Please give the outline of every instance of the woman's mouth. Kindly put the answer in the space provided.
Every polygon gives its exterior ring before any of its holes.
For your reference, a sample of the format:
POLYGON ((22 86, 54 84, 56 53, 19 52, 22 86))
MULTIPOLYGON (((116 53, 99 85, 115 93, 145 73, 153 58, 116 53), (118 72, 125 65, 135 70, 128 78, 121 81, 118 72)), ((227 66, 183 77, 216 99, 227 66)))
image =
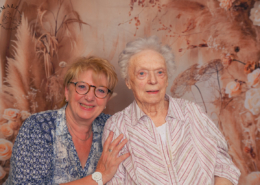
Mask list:
POLYGON ((79 104, 85 108, 89 109, 94 107, 95 106, 86 105, 81 103, 79 104))
POLYGON ((152 91, 147 91, 148 94, 156 94, 160 91, 158 90, 150 90, 152 91))

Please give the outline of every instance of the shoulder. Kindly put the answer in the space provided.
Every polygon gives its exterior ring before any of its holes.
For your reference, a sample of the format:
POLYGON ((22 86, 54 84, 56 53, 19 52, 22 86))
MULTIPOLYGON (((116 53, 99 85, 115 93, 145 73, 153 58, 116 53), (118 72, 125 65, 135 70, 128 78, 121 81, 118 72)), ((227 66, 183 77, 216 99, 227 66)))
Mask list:
POLYGON ((120 111, 116 113, 108 119, 105 125, 103 134, 102 139, 102 141, 103 145, 109 135, 110 131, 112 131, 114 133, 113 140, 119 135, 122 134, 120 133, 126 134, 126 120, 128 119, 130 120, 128 115, 130 114, 126 112, 129 112, 132 104, 130 104, 130 105, 121 111, 120 111))
POLYGON ((111 116, 107 121, 106 126, 110 125, 109 126, 115 125, 113 126, 119 125, 117 126, 124 124, 124 120, 130 119, 129 113, 130 114, 132 110, 132 104, 130 104, 130 105, 121 111, 118 112, 111 116))
POLYGON ((183 111, 187 110, 187 108, 193 105, 195 105, 195 103, 185 99, 179 98, 177 98, 169 97, 170 101, 170 104, 181 109, 183 111))
POLYGON ((224 143, 224 139, 222 134, 215 123, 211 120, 205 111, 197 104, 193 102, 187 100, 179 99, 174 99, 175 103, 175 107, 177 105, 181 111, 183 115, 183 119, 185 122, 185 124, 189 124, 192 128, 192 132, 197 132, 201 133, 201 131, 205 137, 205 135, 209 138, 211 138, 215 140, 223 140, 224 143))
POLYGON ((50 110, 46 111, 40 112, 32 115, 28 118, 25 120, 20 129, 17 137, 21 139, 22 140, 30 139, 33 137, 35 140, 37 137, 37 140, 46 140, 46 142, 53 142, 51 132, 56 128, 55 121, 57 118, 57 110, 50 110))
POLYGON ((54 127, 54 123, 57 118, 57 112, 59 111, 55 110, 47 110, 49 111, 45 111, 37 113, 36 113, 32 115, 28 118, 27 118, 23 124, 23 128, 24 127, 32 128, 36 126, 41 125, 44 123, 48 123, 51 127, 54 127))
POLYGON ((121 111, 120 111, 116 113, 108 119, 105 125, 104 130, 106 137, 108 136, 109 131, 113 131, 114 133, 114 137, 120 134, 121 133, 125 133, 126 131, 126 124, 129 122, 131 122, 130 113, 132 108, 131 105, 133 104, 130 104, 130 105, 121 111))
POLYGON ((197 104, 188 100, 183 99, 179 98, 175 98, 169 97, 170 101, 170 105, 175 111, 180 112, 184 115, 182 116, 187 116, 187 114, 194 114, 192 113, 200 114, 204 114, 204 112, 201 107, 197 104))
POLYGON ((100 124, 103 125, 105 125, 106 121, 112 116, 108 114, 101 113, 95 120, 96 121, 100 124))
POLYGON ((37 185, 43 183, 39 180, 45 177, 51 178, 52 171, 53 167, 52 165, 53 155, 53 138, 51 132, 55 127, 54 121, 56 120, 57 112, 56 110, 52 111, 46 111, 34 114, 25 120, 25 121, 20 129, 15 141, 13 148, 10 167, 11 165, 10 179, 14 184, 21 183, 31 182, 35 181, 37 185))
POLYGON ((27 148, 29 154, 29 151, 33 153, 37 151, 40 153, 44 152, 41 150, 46 149, 49 153, 52 149, 53 140, 52 131, 56 128, 55 126, 55 122, 57 115, 57 110, 50 110, 48 111, 47 111, 36 113, 27 118, 21 127, 18 134, 14 144, 13 153, 16 153, 16 155, 20 155, 21 151, 23 148, 27 148))
POLYGON ((97 132, 101 134, 103 133, 103 130, 107 120, 109 119, 110 115, 102 113, 94 120, 94 121, 92 125, 93 127, 93 129, 96 133, 97 132))
POLYGON ((217 130, 215 123, 213 123, 205 111, 197 104, 188 100, 176 98, 170 98, 170 112, 174 112, 173 116, 178 119, 182 120, 186 124, 190 124, 188 125, 194 126, 203 130, 206 132, 210 129, 217 130))

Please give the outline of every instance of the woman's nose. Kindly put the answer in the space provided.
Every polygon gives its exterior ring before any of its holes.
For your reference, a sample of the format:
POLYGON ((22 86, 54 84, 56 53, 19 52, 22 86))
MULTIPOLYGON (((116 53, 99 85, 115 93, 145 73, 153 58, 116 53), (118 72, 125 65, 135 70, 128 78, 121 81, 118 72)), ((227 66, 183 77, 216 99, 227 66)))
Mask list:
POLYGON ((147 81, 151 84, 156 84, 157 82, 157 78, 154 72, 152 71, 149 72, 149 78, 148 76, 149 80, 148 78, 149 81, 147 81))
POLYGON ((92 88, 90 87, 89 91, 86 95, 85 93, 85 99, 88 101, 93 101, 95 98, 95 91, 94 93, 95 89, 96 88, 92 88))

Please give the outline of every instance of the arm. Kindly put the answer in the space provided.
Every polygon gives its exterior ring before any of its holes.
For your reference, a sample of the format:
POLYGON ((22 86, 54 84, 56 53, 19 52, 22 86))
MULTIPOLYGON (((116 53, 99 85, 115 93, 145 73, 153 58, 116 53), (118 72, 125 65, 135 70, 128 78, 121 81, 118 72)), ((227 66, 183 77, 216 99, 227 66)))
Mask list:
MULTIPOLYGON (((119 152, 126 143, 128 139, 124 139, 120 144, 119 142, 123 139, 123 135, 122 134, 117 137, 113 142, 111 142, 113 138, 113 132, 110 132, 107 139, 106 140, 103 147, 103 151, 100 159, 97 165, 96 171, 102 173, 102 178, 103 184, 106 184, 114 175, 115 174, 120 163, 128 157, 129 157, 129 153, 119 156, 121 157, 117 157, 119 152), (112 149, 112 152, 109 152, 109 149, 112 149)), ((97 185, 96 181, 93 180, 91 175, 90 175, 80 179, 72 182, 61 184, 64 185, 80 185, 84 184, 93 185, 97 185)))
POLYGON ((194 112, 197 112, 197 114, 201 114, 196 116, 201 117, 201 119, 200 123, 202 123, 202 127, 208 138, 214 140, 216 144, 216 158, 214 171, 215 183, 216 185, 221 184, 228 184, 226 185, 233 184, 237 184, 239 179, 240 173, 239 169, 233 163, 231 158, 228 153, 228 148, 227 143, 224 137, 220 131, 216 126, 207 116, 201 109, 200 107, 195 104, 193 104, 194 110, 194 112))
POLYGON ((238 184, 240 173, 239 169, 235 166, 231 158, 228 153, 228 148, 227 143, 224 137, 217 127, 216 129, 215 124, 210 120, 209 119, 208 123, 214 127, 212 130, 214 129, 216 132, 215 134, 217 142, 217 152, 215 168, 215 174, 214 172, 215 178, 215 185, 221 185, 238 184))
MULTIPOLYGON (((91 185, 97 185, 97 182, 93 180, 91 175, 89 175, 81 179, 74 181, 66 183, 59 184, 62 185, 84 185, 82 184, 91 185)), ((103 183, 105 184, 104 181, 103 183)))
POLYGON ((233 185, 233 183, 230 183, 232 182, 227 179, 222 177, 214 176, 215 180, 214 178, 214 185, 233 185))
POLYGON ((48 143, 44 136, 44 135, 39 125, 36 121, 35 116, 32 116, 25 121, 22 126, 17 137, 13 148, 11 160, 9 176, 6 184, 47 184, 51 184, 52 180, 52 168, 53 170, 52 161, 52 154, 53 152, 51 143, 48 143))

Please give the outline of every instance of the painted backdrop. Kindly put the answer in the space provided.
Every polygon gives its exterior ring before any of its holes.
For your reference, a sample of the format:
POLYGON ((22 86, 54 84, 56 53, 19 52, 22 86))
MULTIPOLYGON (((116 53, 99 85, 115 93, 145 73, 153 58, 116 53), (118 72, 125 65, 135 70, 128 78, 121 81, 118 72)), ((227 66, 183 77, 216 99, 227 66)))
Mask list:
MULTIPOLYGON (((94 55, 108 59, 115 67, 120 78, 119 69, 117 64, 118 56, 127 42, 139 37, 157 35, 163 43, 171 46, 175 55, 176 67, 174 74, 170 81, 167 93, 177 98, 184 98, 199 104, 217 125, 227 140, 231 157, 242 173, 239 183, 241 185, 253 185, 260 184, 260 66, 259 62, 260 54, 259 42, 260 36, 260 1, 250 0, 107 0, 44 0, 40 1, 30 0, 1 0, 0 11, 0 61, 1 65, 0 88, 0 183, 4 182, 8 176, 11 152, 15 138, 23 121, 33 113, 49 109, 58 109, 63 97, 62 79, 67 68, 77 56, 89 56, 94 55)), ((109 103, 105 112, 112 114, 121 110, 132 102, 134 98, 130 90, 126 87, 121 77, 115 90, 117 94, 109 103)))

